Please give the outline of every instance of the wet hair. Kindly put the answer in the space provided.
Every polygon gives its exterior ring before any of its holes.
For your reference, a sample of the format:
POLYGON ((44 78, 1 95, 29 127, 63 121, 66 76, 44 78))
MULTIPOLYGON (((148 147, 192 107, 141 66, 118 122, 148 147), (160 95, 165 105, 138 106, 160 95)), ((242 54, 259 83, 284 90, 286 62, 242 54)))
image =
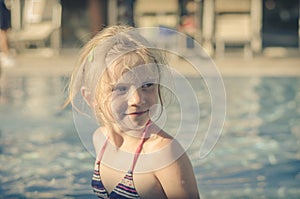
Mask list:
POLYGON ((127 71, 131 70, 138 65, 151 65, 150 69, 158 75, 158 99, 162 108, 165 101, 162 96, 162 90, 163 88, 160 84, 162 76, 162 67, 167 65, 166 59, 162 50, 155 48, 153 44, 151 44, 132 27, 119 25, 120 26, 112 26, 104 29, 95 36, 82 48, 80 57, 71 77, 69 84, 69 93, 68 100, 72 105, 74 107, 79 110, 81 109, 75 101, 76 96, 81 93, 81 88, 84 87, 90 91, 90 95, 89 104, 93 110, 98 121, 105 124, 113 122, 113 117, 110 108, 108 105, 112 88, 117 82, 120 77, 127 71), (92 105, 94 101, 96 105, 92 105))

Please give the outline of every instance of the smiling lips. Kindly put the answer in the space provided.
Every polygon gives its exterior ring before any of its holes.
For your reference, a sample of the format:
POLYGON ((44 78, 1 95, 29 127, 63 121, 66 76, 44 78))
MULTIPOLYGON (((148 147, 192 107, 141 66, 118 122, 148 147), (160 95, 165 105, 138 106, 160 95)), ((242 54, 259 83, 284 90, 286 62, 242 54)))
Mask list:
POLYGON ((135 112, 125 113, 125 115, 136 116, 138 116, 148 112, 148 110, 144 111, 139 111, 135 112))

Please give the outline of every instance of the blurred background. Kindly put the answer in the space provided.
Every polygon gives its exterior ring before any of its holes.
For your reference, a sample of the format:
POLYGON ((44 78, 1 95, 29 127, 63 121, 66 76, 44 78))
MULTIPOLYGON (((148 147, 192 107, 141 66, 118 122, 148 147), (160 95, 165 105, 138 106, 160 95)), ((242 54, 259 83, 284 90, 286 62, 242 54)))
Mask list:
MULTIPOLYGON (((156 26, 181 31, 189 36, 181 43, 183 56, 195 60, 204 55, 195 51, 195 42, 198 42, 211 57, 223 78, 227 97, 227 114, 221 137, 209 155, 203 159, 199 159, 199 151, 210 117, 210 95, 204 80, 184 60, 176 59, 172 65, 186 77, 195 90, 201 112, 199 134, 188 151, 194 167, 200 193, 203 198, 300 198, 300 60, 299 39, 300 35, 299 18, 300 0, 136 0, 10 0, 10 6, 12 27, 9 33, 10 50, 16 62, 13 67, 1 66, 0 97, 0 198, 95 198, 90 187, 94 158, 78 133, 73 122, 72 107, 62 108, 66 95, 66 86, 79 54, 79 49, 103 27, 118 24, 126 24, 138 27, 156 26)), ((174 39, 165 39, 172 45, 178 44, 174 39)), ((168 31, 166 37, 172 38, 168 31)), ((187 128, 187 133, 193 130, 187 128)))
POLYGON ((266 48, 273 47, 279 47, 298 48, 299 44, 299 0, 293 0, 286 1, 282 0, 226 0, 166 0, 162 1, 154 0, 150 3, 146 0, 78 0, 74 1, 70 0, 51 0, 47 1, 29 0, 12 0, 12 32, 16 32, 21 33, 16 37, 11 39, 13 43, 19 43, 20 48, 22 42, 28 42, 35 39, 29 37, 42 37, 50 36, 54 37, 54 30, 58 29, 56 37, 51 39, 53 47, 72 48, 77 47, 84 43, 98 31, 106 26, 118 24, 126 24, 138 27, 161 26, 184 32, 188 34, 203 45, 211 55, 217 53, 221 56, 228 47, 239 47, 245 49, 245 53, 249 56, 256 53, 262 53, 266 48), (27 26, 31 27, 43 23, 45 25, 38 31, 43 33, 29 36, 24 33, 27 26), (51 27, 46 27, 45 22, 51 22, 51 27))

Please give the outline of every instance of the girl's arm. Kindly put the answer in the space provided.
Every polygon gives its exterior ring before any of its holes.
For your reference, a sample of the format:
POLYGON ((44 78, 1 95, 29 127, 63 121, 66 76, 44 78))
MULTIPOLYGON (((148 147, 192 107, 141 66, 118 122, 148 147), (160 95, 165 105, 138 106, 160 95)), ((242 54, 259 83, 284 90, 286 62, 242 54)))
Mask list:
POLYGON ((176 198, 185 199, 196 199, 200 198, 195 177, 191 163, 186 153, 182 153, 184 154, 178 159, 174 162, 168 166, 162 169, 155 172, 156 177, 157 177, 161 184, 167 197, 168 198, 173 199, 171 198, 178 199, 176 198))

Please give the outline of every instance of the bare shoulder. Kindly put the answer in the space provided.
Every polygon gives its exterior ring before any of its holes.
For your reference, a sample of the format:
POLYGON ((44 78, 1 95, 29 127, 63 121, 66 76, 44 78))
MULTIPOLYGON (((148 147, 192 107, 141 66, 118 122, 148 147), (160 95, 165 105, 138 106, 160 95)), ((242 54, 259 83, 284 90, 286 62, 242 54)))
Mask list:
POLYGON ((180 198, 199 198, 199 196, 196 179, 194 174, 193 167, 190 160, 188 156, 183 148, 177 140, 169 136, 163 137, 166 135, 162 133, 161 141, 165 146, 167 150, 166 154, 164 154, 164 157, 169 156, 173 159, 169 164, 162 168, 158 170, 156 170, 154 174, 161 184, 168 198, 172 198, 180 196, 180 198))
POLYGON ((104 127, 99 127, 98 130, 97 128, 93 134, 93 143, 95 150, 96 154, 98 154, 100 150, 102 145, 103 145, 104 141, 105 137, 104 139, 104 134, 102 133, 106 130, 105 129, 104 127))
POLYGON ((169 146, 176 140, 170 135, 164 131, 160 129, 158 132, 152 135, 151 136, 144 145, 144 148, 147 153, 155 152, 156 151, 169 146))
POLYGON ((188 157, 184 152, 178 159, 171 164, 166 167, 156 171, 155 174, 156 177, 160 182, 168 198, 200 198, 196 180, 194 173, 193 168, 188 157))
POLYGON ((100 127, 98 128, 97 128, 93 134, 93 142, 94 140, 95 139, 103 137, 103 133, 105 129, 104 127, 100 127))

